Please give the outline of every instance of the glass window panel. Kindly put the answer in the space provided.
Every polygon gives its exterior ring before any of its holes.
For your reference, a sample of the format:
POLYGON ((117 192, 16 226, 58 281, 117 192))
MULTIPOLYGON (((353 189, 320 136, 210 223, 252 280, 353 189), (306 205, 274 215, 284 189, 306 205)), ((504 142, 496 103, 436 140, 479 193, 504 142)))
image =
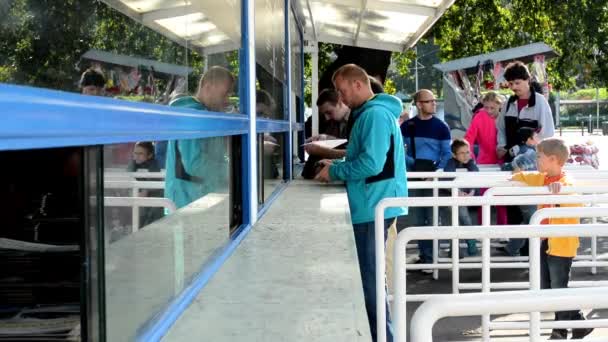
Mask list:
POLYGON ((263 181, 261 198, 263 203, 268 199, 280 184, 284 182, 284 168, 283 164, 284 156, 284 139, 285 133, 265 133, 259 135, 258 141, 261 145, 260 150, 259 159, 261 173, 260 177, 263 181))
MULTIPOLYGON (((126 100, 165 104, 182 95, 197 95, 200 75, 208 68, 219 65, 228 69, 235 77, 238 73, 238 50, 240 46, 240 1, 233 0, 217 1, 192 1, 186 5, 181 1, 155 1, 123 0, 109 1, 81 0, 77 2, 58 1, 9 1, 2 9, 5 14, 0 20, 0 82, 55 89, 93 95, 112 97, 126 100), (225 58, 206 59, 211 54, 223 54, 225 58)), ((230 90, 232 103, 238 103, 238 86, 230 90)))
POLYGON ((256 112, 258 117, 274 119, 285 119, 284 104, 284 91, 283 89, 285 77, 285 34, 284 23, 285 19, 284 10, 284 0, 255 0, 255 9, 257 18, 264 18, 264 20, 255 20, 255 34, 256 76, 257 85, 256 100, 256 112))
POLYGON ((137 329, 154 315, 187 286, 203 264, 214 251, 230 239, 231 223, 231 140, 229 136, 212 138, 179 140, 105 146, 105 161, 108 166, 105 170, 105 224, 106 242, 107 326, 108 340, 114 341, 133 340, 137 329), (144 201, 151 198, 161 199, 166 207, 148 206, 144 201), (178 212, 171 213, 173 204, 178 212))

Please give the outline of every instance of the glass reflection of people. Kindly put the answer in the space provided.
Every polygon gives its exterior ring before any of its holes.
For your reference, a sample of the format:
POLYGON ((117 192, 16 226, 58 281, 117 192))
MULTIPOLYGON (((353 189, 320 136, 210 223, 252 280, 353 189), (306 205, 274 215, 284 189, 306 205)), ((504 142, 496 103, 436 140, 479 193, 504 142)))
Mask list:
MULTIPOLYGON (((178 140, 169 141, 166 158, 165 196, 173 201, 179 209, 207 194, 224 186, 227 169, 227 156, 226 145, 223 137, 212 137, 214 138, 178 140)), ((198 90, 195 96, 184 96, 173 101, 168 105, 176 107, 222 112, 229 106, 229 98, 235 82, 233 75, 226 68, 215 66, 209 69, 200 79, 198 90)))
MULTIPOLYGON (((264 164, 267 166, 263 168, 264 172, 264 179, 274 179, 279 177, 279 171, 277 158, 281 157, 276 155, 280 146, 278 140, 269 133, 263 133, 263 144, 264 164)), ((260 89, 256 91, 256 116, 263 118, 273 118, 273 114, 276 110, 276 103, 272 97, 271 94, 264 90, 260 89)))
POLYGON ((89 95, 100 96, 104 95, 105 77, 101 73, 94 69, 90 68, 82 73, 79 84, 83 95, 89 95))
MULTIPOLYGON (((126 170, 130 172, 135 172, 139 170, 145 170, 149 172, 159 172, 160 168, 155 157, 154 150, 154 144, 151 142, 137 142, 133 150, 133 156, 126 170)), ((143 227, 163 217, 165 211, 161 208, 139 208, 140 226, 137 228, 143 227)), ((141 189, 139 192, 139 196, 144 197, 163 197, 163 191, 158 189, 141 189)), ((155 179, 137 177, 136 181, 152 181, 155 179)))

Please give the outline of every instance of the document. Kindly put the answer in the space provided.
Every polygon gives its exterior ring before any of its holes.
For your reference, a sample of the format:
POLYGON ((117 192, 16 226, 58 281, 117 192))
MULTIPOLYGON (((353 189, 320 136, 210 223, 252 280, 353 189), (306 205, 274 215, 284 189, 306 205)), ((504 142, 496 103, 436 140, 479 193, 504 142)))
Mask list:
POLYGON ((347 139, 333 139, 329 140, 322 140, 314 141, 301 145, 303 146, 310 145, 308 144, 313 144, 331 149, 333 149, 347 142, 347 139))

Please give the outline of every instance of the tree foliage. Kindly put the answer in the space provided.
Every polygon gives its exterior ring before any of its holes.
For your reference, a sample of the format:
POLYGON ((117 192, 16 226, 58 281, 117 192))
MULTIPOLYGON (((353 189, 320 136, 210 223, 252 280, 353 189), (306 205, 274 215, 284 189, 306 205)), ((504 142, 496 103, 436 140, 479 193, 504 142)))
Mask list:
POLYGON ((544 42, 553 47, 560 56, 547 64, 550 81, 556 88, 569 89, 577 85, 603 85, 608 79, 607 9, 608 0, 549 0, 539 1, 517 0, 468 0, 455 3, 438 22, 430 33, 441 48, 440 57, 444 61, 475 55, 536 42, 544 42))
POLYGON ((117 54, 133 56, 179 65, 187 65, 194 69, 189 84, 195 87, 203 66, 203 56, 172 41, 160 34, 138 23, 97 0, 9 0, 0 3, 0 68, 0 81, 5 82, 66 90, 75 90, 82 69, 81 56, 92 48, 117 54))

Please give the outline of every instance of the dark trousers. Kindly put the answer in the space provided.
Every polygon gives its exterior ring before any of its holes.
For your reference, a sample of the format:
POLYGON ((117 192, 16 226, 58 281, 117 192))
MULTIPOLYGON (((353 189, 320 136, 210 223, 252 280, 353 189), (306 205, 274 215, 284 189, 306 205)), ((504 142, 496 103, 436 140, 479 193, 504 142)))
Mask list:
MULTIPOLYGON (((408 217, 410 220, 411 226, 419 227, 420 226, 431 226, 433 223, 433 207, 410 207, 408 210, 408 217)), ((423 263, 432 263, 433 248, 433 244, 432 240, 418 240, 419 255, 420 259, 423 263)), ((414 189, 409 191, 409 197, 433 197, 433 190, 429 189, 414 189)))
MULTIPOLYGON (((375 342, 377 338, 376 289, 376 279, 375 274, 376 270, 375 261, 375 235, 374 222, 367 222, 365 223, 353 224, 354 234, 364 295, 365 303, 372 339, 375 342)), ((389 323, 388 307, 385 305, 387 322, 386 331, 387 342, 392 342, 392 334, 389 323)), ((384 220, 384 231, 385 243, 388 233, 388 228, 397 220, 394 218, 384 220)))
MULTIPOLYGON (((548 250, 548 240, 543 240, 541 246, 541 289, 552 289, 567 288, 570 276, 571 267, 573 259, 572 257, 562 257, 549 255, 546 253, 548 250)), ((555 313, 555 320, 584 320, 584 317, 579 310, 573 310, 571 311, 563 311, 555 313)))

